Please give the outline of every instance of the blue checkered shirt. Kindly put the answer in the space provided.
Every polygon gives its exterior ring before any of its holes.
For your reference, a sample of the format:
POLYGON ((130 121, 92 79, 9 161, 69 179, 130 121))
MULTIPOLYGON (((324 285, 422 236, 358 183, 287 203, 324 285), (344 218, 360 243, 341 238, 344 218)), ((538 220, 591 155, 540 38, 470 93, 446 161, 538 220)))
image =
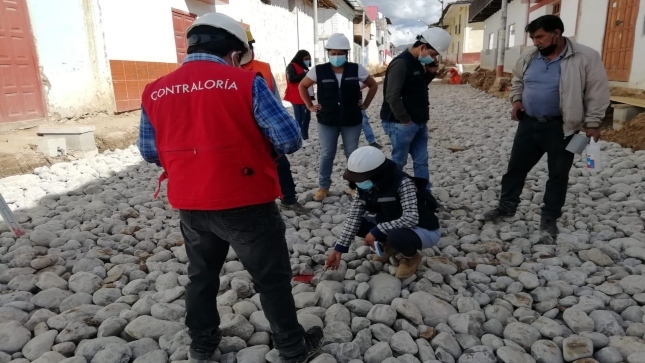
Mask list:
MULTIPOLYGON (((285 154, 292 154, 302 147, 302 141, 300 128, 297 122, 291 117, 282 104, 271 91, 263 78, 259 76, 254 79, 252 91, 254 117, 261 130, 269 139, 273 146, 276 153, 280 155, 285 154)), ((144 160, 160 165, 158 153, 156 146, 155 131, 142 105, 141 111, 140 128, 137 146, 144 160)), ((210 61, 228 65, 222 58, 210 54, 199 53, 186 56, 183 63, 194 61, 210 61)))

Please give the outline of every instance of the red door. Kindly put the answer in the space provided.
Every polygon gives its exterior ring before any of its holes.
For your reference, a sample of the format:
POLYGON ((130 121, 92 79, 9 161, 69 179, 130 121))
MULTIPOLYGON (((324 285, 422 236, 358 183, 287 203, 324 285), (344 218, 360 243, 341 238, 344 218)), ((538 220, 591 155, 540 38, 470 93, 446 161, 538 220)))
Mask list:
POLYGON ((187 48, 186 31, 189 26, 193 23, 196 18, 196 15, 187 13, 176 9, 172 9, 172 13, 174 34, 176 46, 177 56, 177 61, 180 65, 187 53, 187 48))
POLYGON ((25 0, 0 0, 0 122, 10 122, 30 120, 44 118, 44 105, 34 42, 32 37, 28 11, 25 0))

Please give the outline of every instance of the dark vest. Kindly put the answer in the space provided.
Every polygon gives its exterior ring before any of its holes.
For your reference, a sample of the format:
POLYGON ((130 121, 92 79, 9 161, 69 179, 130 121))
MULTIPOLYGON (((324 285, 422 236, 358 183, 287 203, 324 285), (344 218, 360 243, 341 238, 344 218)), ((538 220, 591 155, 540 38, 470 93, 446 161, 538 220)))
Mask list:
MULTIPOLYGON (((429 94, 425 71, 423 65, 407 50, 394 59, 401 59, 405 60, 407 67, 406 78, 401 93, 402 100, 406 110, 413 122, 421 124, 427 123, 429 119, 429 94)), ((386 72, 383 88, 384 101, 383 102, 380 115, 382 120, 393 122, 399 122, 396 118, 389 105, 385 100, 385 96, 388 80, 390 73, 386 72)))
POLYGON ((359 105, 362 96, 359 83, 358 70, 358 64, 347 62, 344 67, 340 88, 336 76, 330 63, 326 63, 321 65, 316 66, 318 101, 322 108, 317 114, 318 122, 324 125, 333 126, 355 126, 362 123, 362 114, 359 105))
POLYGON ((427 180, 420 178, 414 178, 401 171, 397 170, 397 176, 395 180, 388 189, 380 190, 374 188, 368 191, 358 189, 358 194, 360 199, 365 202, 365 208, 368 213, 375 214, 377 223, 383 223, 392 221, 400 218, 403 214, 403 210, 398 190, 404 178, 409 178, 413 180, 417 188, 417 206, 419 214, 419 221, 417 226, 429 230, 436 230, 440 228, 439 221, 435 214, 438 204, 432 195, 426 188, 427 180))

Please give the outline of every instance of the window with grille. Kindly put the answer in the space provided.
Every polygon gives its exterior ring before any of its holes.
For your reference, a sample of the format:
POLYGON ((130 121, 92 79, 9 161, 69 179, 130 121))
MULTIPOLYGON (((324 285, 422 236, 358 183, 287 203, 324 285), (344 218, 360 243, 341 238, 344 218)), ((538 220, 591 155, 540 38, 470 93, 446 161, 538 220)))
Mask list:
POLYGON ((509 27, 508 34, 508 38, 507 47, 510 48, 514 46, 515 44, 515 24, 511 24, 509 27))
POLYGON ((558 1, 558 2, 553 4, 552 7, 552 14, 558 16, 560 16, 561 4, 562 3, 558 1))
POLYGON ((494 44, 494 33, 490 33, 492 34, 489 34, 488 49, 495 49, 494 44))

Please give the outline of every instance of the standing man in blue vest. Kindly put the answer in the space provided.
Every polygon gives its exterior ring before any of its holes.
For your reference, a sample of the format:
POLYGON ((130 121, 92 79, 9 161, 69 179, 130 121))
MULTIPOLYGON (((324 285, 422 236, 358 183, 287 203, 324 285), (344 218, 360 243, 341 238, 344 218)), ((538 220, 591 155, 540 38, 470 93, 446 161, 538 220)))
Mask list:
POLYGON ((438 55, 444 55, 451 42, 451 35, 442 28, 429 28, 419 35, 413 46, 403 52, 391 62, 387 69, 384 81, 384 100, 381 110, 382 125, 392 144, 392 159, 397 165, 401 171, 407 163, 409 153, 412 157, 415 177, 422 178, 430 181, 428 145, 429 138, 427 124, 429 120, 429 97, 428 86, 436 74, 438 67, 436 60, 438 55))

